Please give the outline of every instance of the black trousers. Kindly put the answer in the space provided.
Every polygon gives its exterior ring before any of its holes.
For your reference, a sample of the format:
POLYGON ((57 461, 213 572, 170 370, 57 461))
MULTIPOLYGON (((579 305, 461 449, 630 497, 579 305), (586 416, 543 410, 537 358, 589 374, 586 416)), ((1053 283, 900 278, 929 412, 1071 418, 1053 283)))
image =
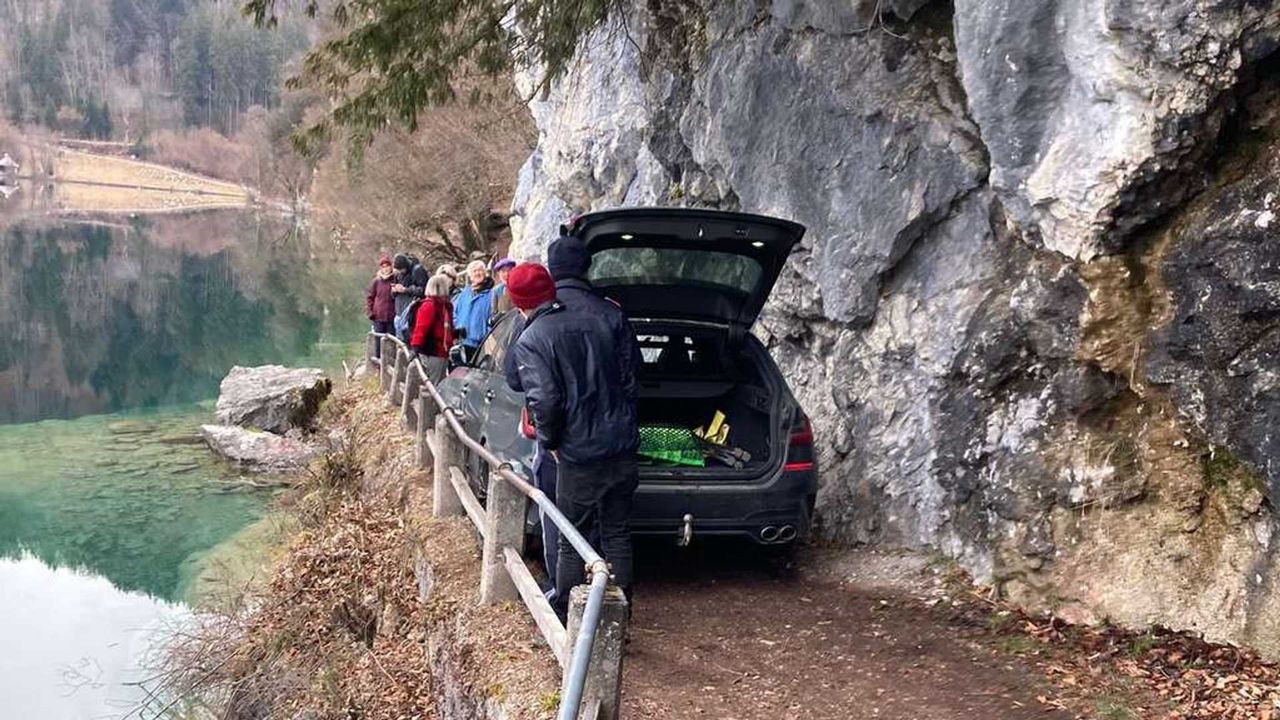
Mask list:
MULTIPOLYGON (((629 453, 602 461, 582 464, 561 461, 558 466, 556 506, 584 537, 591 537, 593 529, 598 529, 604 556, 611 568, 615 581, 629 597, 631 592, 633 557, 630 527, 633 499, 638 483, 638 469, 634 454, 629 453)), ((583 562, 566 537, 561 534, 556 569, 556 593, 553 606, 562 619, 567 616, 571 587, 584 583, 585 575, 583 562)))

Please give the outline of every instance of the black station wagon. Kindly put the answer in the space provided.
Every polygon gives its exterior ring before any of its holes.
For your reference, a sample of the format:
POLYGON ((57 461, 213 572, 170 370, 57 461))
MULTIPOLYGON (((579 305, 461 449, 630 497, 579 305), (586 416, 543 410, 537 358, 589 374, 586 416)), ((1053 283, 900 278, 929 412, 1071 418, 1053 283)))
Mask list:
MULTIPOLYGON (((682 208, 631 208, 591 213, 576 218, 567 229, 582 239, 593 258, 589 278, 599 291, 623 307, 635 329, 643 357, 639 411, 642 434, 651 429, 701 430, 702 461, 686 465, 643 454, 631 528, 636 534, 669 535, 686 543, 695 535, 741 536, 769 545, 790 543, 808 532, 816 491, 815 455, 810 424, 767 351, 750 330, 804 228, 796 223, 763 216, 682 208)), ((495 453, 527 470, 532 464, 534 445, 519 430, 524 396, 508 389, 502 369, 516 319, 513 312, 499 319, 467 365, 455 368, 439 386, 446 400, 463 411, 466 430, 495 453)), ((469 476, 482 500, 487 489, 487 469, 478 458, 469 458, 469 476)))

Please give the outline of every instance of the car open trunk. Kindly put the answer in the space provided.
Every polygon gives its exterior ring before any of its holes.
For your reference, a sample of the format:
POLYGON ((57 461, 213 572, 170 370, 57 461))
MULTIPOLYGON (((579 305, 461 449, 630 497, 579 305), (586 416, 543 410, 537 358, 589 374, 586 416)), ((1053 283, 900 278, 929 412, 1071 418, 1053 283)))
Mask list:
POLYGON ((643 454, 641 476, 649 479, 697 477, 701 480, 742 480, 763 476, 782 465, 785 446, 782 442, 781 400, 786 390, 761 345, 749 334, 792 250, 805 233, 797 223, 765 216, 686 208, 626 208, 589 213, 574 219, 562 229, 581 238, 592 258, 588 279, 626 312, 636 329, 645 358, 640 373, 642 385, 639 409, 642 439, 657 426, 671 426, 679 432, 708 427, 719 410, 729 428, 722 447, 717 445, 704 468, 674 464, 669 456, 659 460, 643 454), (750 459, 718 457, 723 450, 749 453, 750 459))
POLYGON ((636 324, 644 362, 640 374, 639 419, 641 426, 667 426, 688 430, 709 428, 719 412, 728 428, 723 443, 709 443, 720 450, 705 458, 705 466, 699 467, 640 456, 642 476, 678 475, 712 475, 738 478, 763 474, 774 460, 771 454, 775 426, 776 393, 770 392, 768 381, 749 338, 732 339, 727 329, 646 322, 636 324), (746 451, 748 458, 735 450, 746 451))

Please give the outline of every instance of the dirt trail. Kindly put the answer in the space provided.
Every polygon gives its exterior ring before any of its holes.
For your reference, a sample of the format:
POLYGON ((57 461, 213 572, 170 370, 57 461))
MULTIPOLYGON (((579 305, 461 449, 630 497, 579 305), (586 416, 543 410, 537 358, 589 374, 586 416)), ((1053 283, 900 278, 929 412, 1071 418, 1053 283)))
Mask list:
POLYGON ((640 547, 633 631, 624 684, 624 719, 824 719, 977 720, 1074 717, 1037 700, 1046 693, 1046 677, 1032 663, 999 648, 999 639, 989 628, 941 603, 931 604, 902 589, 889 589, 878 583, 842 583, 833 577, 794 578, 779 562, 759 558, 759 548, 730 544, 712 545, 684 552, 651 542, 640 547))

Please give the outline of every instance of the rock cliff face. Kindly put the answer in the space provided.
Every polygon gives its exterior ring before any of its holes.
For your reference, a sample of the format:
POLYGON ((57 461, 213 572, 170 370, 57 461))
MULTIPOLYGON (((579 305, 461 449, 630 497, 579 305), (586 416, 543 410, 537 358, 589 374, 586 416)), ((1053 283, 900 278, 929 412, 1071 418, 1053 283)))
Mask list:
POLYGON ((538 255, 567 213, 625 204, 686 204, 780 215, 809 227, 757 328, 816 424, 822 460, 820 527, 831 539, 936 548, 1030 607, 1052 607, 1067 615, 1199 629, 1214 638, 1251 643, 1280 656, 1280 581, 1276 578, 1274 501, 1280 478, 1280 249, 1274 233, 1280 168, 1279 8, 1251 0, 956 0, 723 2, 650 0, 596 31, 550 96, 531 104, 541 140, 522 172, 514 210, 518 255, 538 255))

